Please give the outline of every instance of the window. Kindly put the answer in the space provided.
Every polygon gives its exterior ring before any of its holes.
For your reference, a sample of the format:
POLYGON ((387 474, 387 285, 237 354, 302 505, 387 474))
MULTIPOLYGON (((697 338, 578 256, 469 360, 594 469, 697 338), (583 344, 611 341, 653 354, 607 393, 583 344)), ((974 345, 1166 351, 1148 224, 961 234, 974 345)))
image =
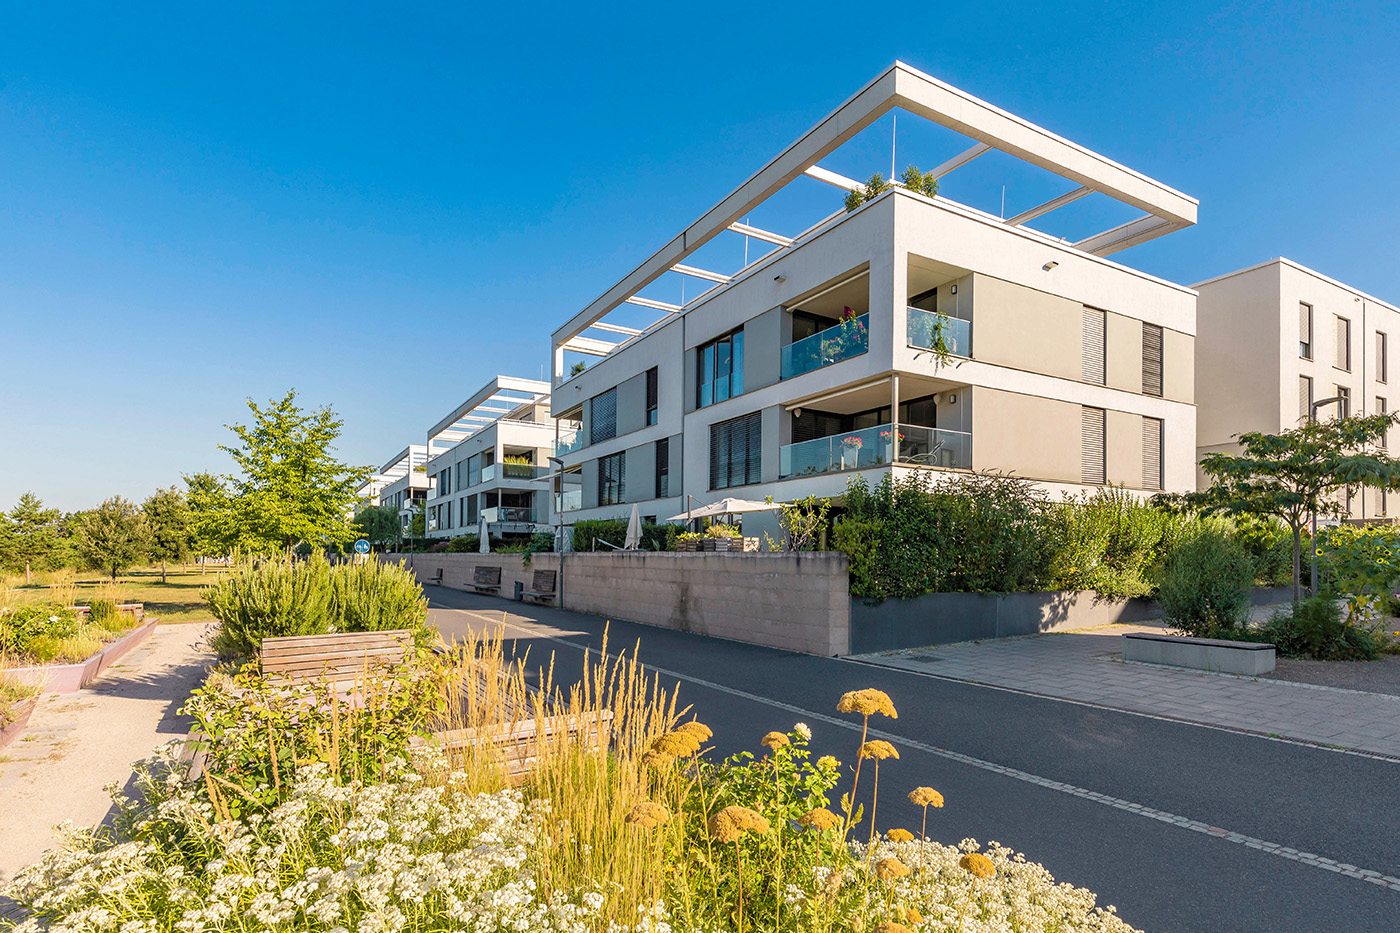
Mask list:
POLYGON ((1351 372, 1351 347, 1350 343, 1351 331, 1351 320, 1337 316, 1335 322, 1334 357, 1333 364, 1335 368, 1351 372))
POLYGON ((1144 323, 1142 333, 1143 352, 1142 369, 1142 390, 1144 394, 1159 397, 1163 396, 1163 330, 1161 326, 1144 323))
POLYGON ((598 459, 598 502, 599 506, 620 504, 624 501, 625 491, 625 461, 623 451, 598 459))
POLYGON ((1311 405, 1314 400, 1313 391, 1313 379, 1306 376, 1299 376, 1299 418, 1300 422, 1306 422, 1310 419, 1311 405))
POLYGON ((477 525, 480 520, 478 506, 478 495, 470 495, 466 501, 467 512, 466 525, 477 525))
POLYGON ((616 437, 616 418, 617 412, 616 389, 615 387, 590 399, 590 445, 616 437))
MULTIPOLYGON (((1375 413, 1381 415, 1388 414, 1388 408, 1387 399, 1384 397, 1377 396, 1375 400, 1375 413)), ((1381 433, 1378 443, 1381 448, 1388 448, 1388 431, 1381 433)))
POLYGON ((664 498, 669 496, 669 438, 664 438, 657 441, 655 445, 655 498, 664 498))
POLYGON ((1103 485, 1106 481, 1105 438, 1106 413, 1104 409, 1095 408, 1084 406, 1081 410, 1081 461, 1082 483, 1094 485, 1103 485))
POLYGON ((719 489, 760 482, 761 452, 761 413, 755 412, 744 416, 711 425, 710 456, 710 489, 719 489))
POLYGON ((1312 306, 1306 303, 1299 303, 1299 353, 1301 358, 1311 360, 1313 356, 1312 348, 1313 312, 1312 306))
POLYGON ((1350 414, 1350 403, 1351 397, 1349 388, 1338 385, 1335 388, 1335 395, 1339 397, 1340 401, 1337 405, 1338 412, 1340 417, 1348 417, 1350 414))
POLYGON ((737 330, 697 349, 697 408, 726 400, 743 392, 743 373, 744 335, 742 330, 737 330))
POLYGON ((480 453, 469 457, 467 463, 468 487, 474 486, 480 483, 481 460, 480 453))
POLYGON ((1082 381, 1102 385, 1106 383, 1106 311, 1085 308, 1083 312, 1082 333, 1082 381))
POLYGON ((1162 458, 1163 420, 1144 416, 1143 420, 1142 449, 1142 483, 1144 489, 1158 491, 1163 488, 1163 469, 1162 458))
POLYGON ((450 466, 449 468, 441 471, 437 474, 437 494, 439 497, 447 495, 452 492, 451 480, 452 474, 450 466))
POLYGON ((653 367, 646 372, 646 425, 654 425, 658 423, 658 367, 653 367))
POLYGON ((1377 382, 1388 383, 1388 335, 1383 332, 1376 332, 1376 358, 1375 369, 1377 382))

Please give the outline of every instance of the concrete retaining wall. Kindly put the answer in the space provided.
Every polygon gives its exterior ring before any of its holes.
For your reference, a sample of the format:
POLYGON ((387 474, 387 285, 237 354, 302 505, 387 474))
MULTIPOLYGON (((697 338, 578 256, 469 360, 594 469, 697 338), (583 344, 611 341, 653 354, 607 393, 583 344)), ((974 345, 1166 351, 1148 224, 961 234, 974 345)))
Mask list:
MULTIPOLYGON (((847 654, 850 610, 846 556, 834 552, 774 553, 641 553, 572 553, 563 555, 559 606, 606 617, 826 656, 847 654)), ((534 569, 560 570, 560 554, 537 554, 529 571, 522 568, 519 554, 413 554, 413 569, 424 584, 442 570, 444 587, 468 590, 476 566, 501 566, 502 595, 510 597, 516 579, 528 586, 534 569)), ((384 559, 399 561, 406 556, 389 554, 384 559)))
POLYGON ((1137 599, 1105 599, 1090 590, 1009 594, 953 593, 929 594, 911 599, 890 599, 871 606, 859 598, 852 598, 849 641, 851 654, 860 654, 988 638, 1009 637, 1122 622, 1142 622, 1161 614, 1152 603, 1137 599))

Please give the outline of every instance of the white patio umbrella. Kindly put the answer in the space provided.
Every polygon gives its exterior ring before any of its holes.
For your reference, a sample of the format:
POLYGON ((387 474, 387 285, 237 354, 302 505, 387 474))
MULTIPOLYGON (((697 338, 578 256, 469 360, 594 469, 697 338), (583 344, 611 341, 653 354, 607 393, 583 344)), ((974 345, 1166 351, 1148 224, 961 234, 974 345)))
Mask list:
POLYGON ((779 503, 762 502, 731 497, 727 497, 716 502, 696 508, 669 518, 668 521, 690 521, 695 519, 753 512, 769 511, 778 508, 779 503))
POLYGON ((480 521, 479 530, 479 553, 490 553, 490 546, 487 521, 483 516, 480 521))
POLYGON ((636 549, 640 546, 642 531, 641 522, 638 505, 634 502, 631 512, 623 545, 623 549, 636 549))

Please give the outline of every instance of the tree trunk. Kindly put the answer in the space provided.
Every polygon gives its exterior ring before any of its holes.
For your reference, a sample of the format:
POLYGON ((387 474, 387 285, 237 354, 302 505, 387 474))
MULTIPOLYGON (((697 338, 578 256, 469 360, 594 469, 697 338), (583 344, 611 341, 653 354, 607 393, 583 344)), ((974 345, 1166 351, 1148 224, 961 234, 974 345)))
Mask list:
POLYGON ((162 583, 164 586, 167 582, 166 573, 166 561, 162 558, 162 583))
POLYGON ((32 581, 31 580, 30 561, 26 558, 25 565, 25 570, 26 586, 30 585, 32 581))
POLYGON ((1293 530, 1293 602, 1295 606, 1300 602, 1301 594, 1301 527, 1295 526, 1293 530))

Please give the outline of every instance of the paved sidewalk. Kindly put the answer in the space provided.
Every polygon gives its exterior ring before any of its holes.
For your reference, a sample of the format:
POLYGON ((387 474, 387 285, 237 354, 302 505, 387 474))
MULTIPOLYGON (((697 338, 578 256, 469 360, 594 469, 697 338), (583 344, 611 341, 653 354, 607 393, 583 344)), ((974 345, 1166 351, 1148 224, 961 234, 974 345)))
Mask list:
POLYGON ((863 656, 857 659, 905 670, 1115 708, 1400 758, 1400 697, 1287 682, 1121 661, 1121 634, 1137 631, 1162 631, 1159 626, 1111 625, 1023 638, 969 643, 863 656))
POLYGON ((103 786, 114 783, 125 787, 132 776, 131 763, 151 754, 157 747, 187 734, 189 726, 175 712, 201 680, 211 657, 201 648, 209 623, 158 625, 150 637, 100 678, 76 694, 43 696, 21 738, 0 752, 0 790, 0 884, 12 879, 18 869, 34 861, 54 843, 50 828, 67 819, 80 826, 95 826, 105 819, 112 803, 103 786))

